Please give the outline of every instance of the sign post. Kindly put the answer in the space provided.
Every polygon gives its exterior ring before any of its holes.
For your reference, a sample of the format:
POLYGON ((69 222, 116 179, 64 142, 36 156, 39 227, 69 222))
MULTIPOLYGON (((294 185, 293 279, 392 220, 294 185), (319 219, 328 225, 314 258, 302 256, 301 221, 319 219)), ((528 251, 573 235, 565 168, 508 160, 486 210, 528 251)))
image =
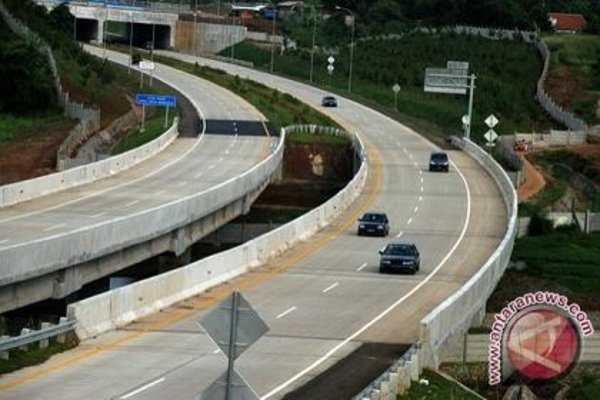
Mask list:
POLYGON ((142 123, 141 132, 144 132, 145 126, 145 106, 161 107, 165 107, 165 129, 168 125, 168 115, 169 107, 176 107, 176 96, 163 95, 147 94, 136 94, 136 104, 142 106, 142 123))
POLYGON ((143 71, 151 71, 151 74, 155 67, 155 63, 150 61, 141 61, 139 62, 140 74, 140 88, 144 87, 143 86, 143 71))
POLYGON ((397 109, 397 100, 398 94, 401 89, 400 85, 397 82, 392 88, 392 89, 394 93, 394 109, 398 110, 397 109))
POLYGON ((209 336, 228 357, 228 364, 227 371, 201 394, 201 400, 258 400, 258 396, 244 380, 237 373, 234 368, 234 361, 247 349, 268 331, 268 326, 239 292, 235 291, 232 296, 218 305, 201 320, 200 324, 209 336))
POLYGON ((486 145, 488 148, 491 153, 491 148, 495 146, 495 142, 498 137, 497 133, 492 129, 499 123, 497 122, 499 122, 496 117, 492 114, 491 114, 485 119, 484 123, 488 126, 489 130, 484 134, 484 138, 485 138, 487 142, 486 145))
POLYGON ((335 58, 333 56, 329 56, 327 60, 328 62, 327 70, 329 78, 329 85, 331 85, 332 75, 335 68, 334 67, 335 58))
POLYGON ((426 68, 424 84, 424 91, 428 92, 465 95, 469 89, 468 113, 462 119, 464 130, 464 134, 465 138, 470 139, 470 134, 474 93, 476 76, 474 74, 468 75, 469 63, 460 61, 447 61, 447 68, 426 68))

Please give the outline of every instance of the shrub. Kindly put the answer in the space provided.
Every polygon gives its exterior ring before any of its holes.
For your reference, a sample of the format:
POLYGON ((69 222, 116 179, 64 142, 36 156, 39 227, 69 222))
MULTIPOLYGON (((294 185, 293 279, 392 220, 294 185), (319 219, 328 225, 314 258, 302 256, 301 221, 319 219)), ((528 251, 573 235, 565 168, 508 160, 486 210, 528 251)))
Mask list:
POLYGON ((554 232, 553 220, 548 219, 546 214, 542 212, 535 212, 531 217, 528 232, 529 236, 537 236, 550 234, 554 232))

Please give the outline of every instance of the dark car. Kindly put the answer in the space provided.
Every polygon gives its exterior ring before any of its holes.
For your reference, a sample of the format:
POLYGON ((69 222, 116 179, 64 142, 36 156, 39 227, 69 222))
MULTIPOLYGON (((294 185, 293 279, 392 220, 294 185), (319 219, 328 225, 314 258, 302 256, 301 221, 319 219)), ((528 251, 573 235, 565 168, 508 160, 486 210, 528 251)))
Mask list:
POLYGON ((333 96, 324 96, 322 100, 322 106, 327 107, 337 107, 337 101, 335 97, 333 96))
POLYGON ((393 271, 397 271, 401 272, 406 271, 414 275, 420 268, 420 255, 415 245, 411 243, 390 243, 383 249, 379 251, 380 256, 380 266, 379 270, 381 273, 393 271))
POLYGON ((449 172, 449 160, 448 155, 444 152, 432 152, 430 158, 429 167, 429 171, 442 171, 449 172))
POLYGON ((374 212, 370 212, 364 214, 358 221, 358 235, 368 234, 386 236, 389 234, 389 221, 387 215, 384 213, 374 212))

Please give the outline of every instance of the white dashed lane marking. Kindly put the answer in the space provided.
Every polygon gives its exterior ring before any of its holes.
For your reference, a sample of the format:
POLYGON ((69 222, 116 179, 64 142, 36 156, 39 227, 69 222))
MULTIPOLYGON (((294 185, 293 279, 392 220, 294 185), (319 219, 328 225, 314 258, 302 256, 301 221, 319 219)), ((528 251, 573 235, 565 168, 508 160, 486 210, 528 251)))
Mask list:
POLYGON ((334 288, 340 284, 337 282, 336 282, 334 283, 328 287, 323 290, 323 291, 321 292, 326 293, 334 288))
POLYGON ((367 264, 369 263, 363 263, 362 265, 358 267, 356 271, 360 271, 369 265, 367 264))
POLYGON ((298 308, 294 306, 283 312, 276 317, 277 319, 281 318, 297 309, 298 308))

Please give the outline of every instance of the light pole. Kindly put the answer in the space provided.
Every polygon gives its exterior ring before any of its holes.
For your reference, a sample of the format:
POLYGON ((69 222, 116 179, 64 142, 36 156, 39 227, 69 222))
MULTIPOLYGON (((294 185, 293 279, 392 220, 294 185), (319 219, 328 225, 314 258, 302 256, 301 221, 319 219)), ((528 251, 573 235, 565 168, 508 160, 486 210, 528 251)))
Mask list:
POLYGON ((105 17, 103 22, 102 23, 102 30, 103 50, 103 54, 105 60, 107 58, 106 39, 107 20, 108 18, 108 4, 105 3, 105 17))
POLYGON ((277 9, 275 4, 274 2, 273 9, 273 17, 271 41, 271 54, 270 71, 273 72, 274 68, 274 57, 275 47, 274 43, 275 37, 275 33, 277 14, 277 9))
MULTIPOLYGON (((153 21, 152 28, 152 35, 151 54, 151 62, 153 63, 155 47, 156 24, 153 21)), ((150 72, 150 86, 152 86, 153 82, 153 69, 154 71, 153 67, 150 72)), ((152 4, 155 5, 155 3, 152 4)))
POLYGON ((351 90, 352 76, 353 58, 354 37, 355 29, 355 16, 353 12, 349 9, 344 7, 338 6, 335 7, 336 10, 340 10, 348 12, 351 16, 352 20, 351 31, 350 56, 349 70, 348 85, 348 89, 347 89, 350 94, 351 90))
POLYGON ((130 11, 130 18, 129 47, 129 68, 128 73, 131 74, 132 60, 133 55, 132 51, 133 35, 133 12, 130 11))
POLYGON ((193 39, 193 45, 194 55, 198 56, 197 55, 197 44, 196 46, 197 38, 197 0, 195 0, 194 16, 194 20, 193 39))
POLYGON ((311 57, 311 61, 309 79, 310 83, 314 82, 313 81, 314 61, 315 44, 316 34, 316 9, 313 4, 313 25, 312 38, 311 57))

